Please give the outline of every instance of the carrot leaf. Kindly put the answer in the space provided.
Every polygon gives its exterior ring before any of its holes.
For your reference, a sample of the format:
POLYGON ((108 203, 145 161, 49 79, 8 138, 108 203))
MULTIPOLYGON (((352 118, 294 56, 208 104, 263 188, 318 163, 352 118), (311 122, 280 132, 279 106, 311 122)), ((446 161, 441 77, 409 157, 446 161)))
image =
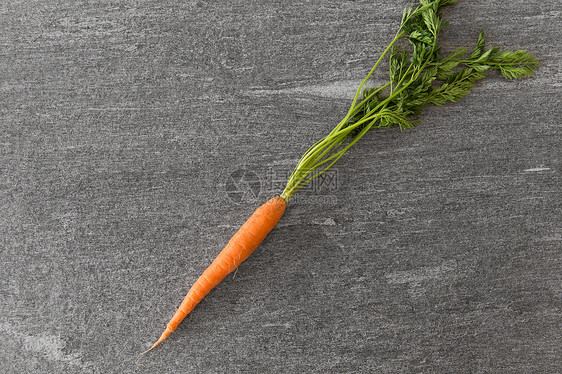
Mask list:
POLYGON ((401 129, 413 128, 419 121, 414 117, 419 115, 423 107, 429 104, 442 105, 448 102, 456 102, 469 93, 476 82, 485 77, 487 69, 495 69, 508 79, 521 78, 531 76, 539 64, 536 58, 525 51, 502 51, 498 48, 486 49, 484 31, 480 32, 474 49, 468 58, 463 57, 467 54, 467 48, 459 48, 442 58, 438 41, 439 32, 448 24, 442 20, 440 12, 443 7, 456 3, 456 0, 419 0, 418 6, 410 6, 404 9, 400 25, 396 35, 359 86, 347 114, 332 131, 313 145, 301 158, 290 176, 281 197, 287 201, 299 190, 312 180, 328 170, 360 139, 372 128, 389 128, 397 126, 401 129), (389 62, 389 82, 380 87, 364 88, 368 80, 387 54, 389 62), (409 47, 401 49, 396 46, 396 42, 401 39, 407 39, 409 47))

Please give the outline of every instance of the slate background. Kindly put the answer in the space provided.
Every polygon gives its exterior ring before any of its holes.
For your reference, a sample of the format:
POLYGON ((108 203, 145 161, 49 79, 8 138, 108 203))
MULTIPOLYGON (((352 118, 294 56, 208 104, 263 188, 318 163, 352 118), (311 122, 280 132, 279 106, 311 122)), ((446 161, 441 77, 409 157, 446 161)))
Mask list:
MULTIPOLYGON (((376 372, 381 373, 561 373, 561 159, 560 155, 561 9, 559 1, 463 1, 444 12, 451 25, 441 36, 445 50, 474 45, 480 27, 487 31, 488 44, 511 49, 529 49, 543 64, 534 79, 509 82, 493 73, 459 103, 425 110, 421 125, 410 131, 389 130, 370 133, 336 165, 337 188, 303 194, 255 254, 213 291, 159 349, 137 361, 137 356, 157 338, 189 287, 256 206, 276 191, 277 174, 290 169, 305 149, 343 117, 355 88, 393 36, 406 1, 81 1, 3 1, 0 8, 0 371, 7 373, 192 373, 376 372), (232 171, 249 170, 264 184, 258 197, 232 201, 232 171)), ((374 83, 386 78, 384 65, 374 83)))

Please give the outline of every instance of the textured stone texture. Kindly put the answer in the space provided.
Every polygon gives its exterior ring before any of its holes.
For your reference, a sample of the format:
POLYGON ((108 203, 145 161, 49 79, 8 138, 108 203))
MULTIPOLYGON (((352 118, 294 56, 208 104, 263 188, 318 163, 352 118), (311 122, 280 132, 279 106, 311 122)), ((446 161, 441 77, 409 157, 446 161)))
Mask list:
MULTIPOLYGON (((343 117, 354 90, 395 32, 405 1, 85 1, 2 1, 0 14, 0 371, 6 373, 103 373, 368 372, 391 373, 561 373, 561 218, 560 89, 562 79, 560 37, 562 20, 559 1, 462 1, 445 12, 452 26, 443 33, 444 49, 474 45, 480 27, 487 31, 488 45, 530 49, 543 63, 534 79, 509 82, 493 73, 458 104, 426 109, 421 125, 412 131, 378 131, 367 136, 337 164, 337 188, 303 194, 255 254, 211 293, 160 348, 138 362, 136 357, 158 337, 188 288, 254 208, 274 192, 279 175, 291 168, 302 152, 343 117), (263 184, 254 199, 251 180, 231 172, 240 168, 263 184), (233 199, 233 187, 249 193, 233 199)), ((374 81, 384 79, 384 67, 374 81)))

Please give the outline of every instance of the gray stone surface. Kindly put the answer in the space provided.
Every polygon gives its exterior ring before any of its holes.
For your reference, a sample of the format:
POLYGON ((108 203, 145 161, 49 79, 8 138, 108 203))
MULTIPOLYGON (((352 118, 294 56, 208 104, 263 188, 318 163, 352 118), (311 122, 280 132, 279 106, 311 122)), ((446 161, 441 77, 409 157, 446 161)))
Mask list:
MULTIPOLYGON (((274 192, 279 175, 290 168, 306 148, 342 118, 354 90, 395 32, 405 1, 133 1, 3 1, 0 10, 0 372, 7 373, 236 373, 360 372, 395 373, 561 373, 561 159, 560 155, 561 9, 559 1, 462 1, 445 13, 452 26, 442 34, 445 49, 474 45, 480 27, 486 29, 489 46, 530 49, 543 64, 534 79, 509 82, 493 73, 459 103, 425 110, 421 125, 412 131, 377 131, 365 137, 337 165, 337 188, 303 194, 253 256, 209 295, 162 346, 139 361, 136 356, 158 337, 189 287, 254 208, 274 192), (246 193, 239 202, 228 190, 251 187, 231 178, 232 171, 247 169, 263 182, 258 198, 246 193)), ((384 67, 374 81, 384 78, 384 67)))

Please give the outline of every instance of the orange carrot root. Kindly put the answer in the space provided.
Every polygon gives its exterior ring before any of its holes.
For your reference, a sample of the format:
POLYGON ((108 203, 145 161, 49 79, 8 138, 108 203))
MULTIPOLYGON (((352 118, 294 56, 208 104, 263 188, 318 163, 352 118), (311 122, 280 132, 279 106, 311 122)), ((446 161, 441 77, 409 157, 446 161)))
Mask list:
POLYGON ((286 206, 286 201, 280 197, 274 197, 259 207, 241 227, 207 269, 203 273, 191 288, 159 339, 146 351, 140 354, 143 355, 152 350, 168 337, 177 327, 180 323, 206 295, 230 273, 238 267, 259 245, 276 225, 284 213, 286 206))

